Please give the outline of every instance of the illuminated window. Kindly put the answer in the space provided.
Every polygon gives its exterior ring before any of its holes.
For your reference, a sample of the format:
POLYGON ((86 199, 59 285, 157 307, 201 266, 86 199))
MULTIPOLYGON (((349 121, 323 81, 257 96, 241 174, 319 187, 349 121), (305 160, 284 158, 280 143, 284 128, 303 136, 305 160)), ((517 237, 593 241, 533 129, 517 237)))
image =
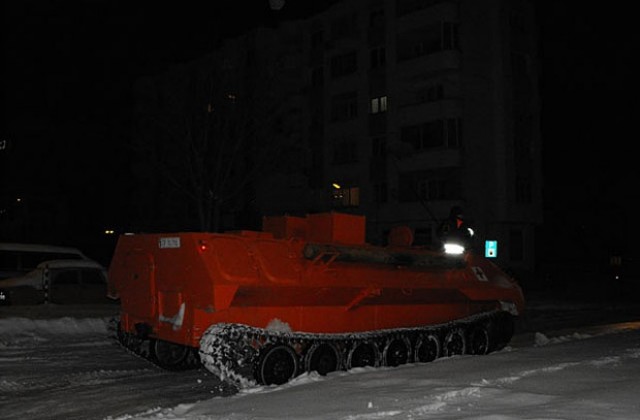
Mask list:
POLYGON ((343 187, 339 188, 334 188, 332 192, 332 204, 334 208, 355 207, 359 207, 359 187, 343 187))
POLYGON ((371 106, 370 111, 373 114, 375 114, 388 111, 387 110, 387 96, 383 96, 371 99, 370 106, 371 106))

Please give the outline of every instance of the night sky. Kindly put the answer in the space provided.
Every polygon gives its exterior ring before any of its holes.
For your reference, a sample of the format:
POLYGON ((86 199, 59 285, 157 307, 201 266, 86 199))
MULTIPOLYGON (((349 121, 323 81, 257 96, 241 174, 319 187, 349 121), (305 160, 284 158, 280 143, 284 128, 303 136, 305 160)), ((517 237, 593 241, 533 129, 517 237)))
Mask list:
MULTIPOLYGON (((273 24, 276 19, 305 16, 308 7, 317 10, 323 7, 320 1, 289 0, 281 12, 270 11, 268 1, 217 1, 167 2, 107 0, 5 0, 2 4, 2 91, 3 109, 0 135, 14 144, 11 164, 3 164, 0 196, 4 201, 19 195, 68 203, 69 215, 85 232, 100 232, 104 227, 123 224, 128 175, 126 142, 128 134, 132 84, 139 76, 160 71, 170 64, 191 60, 213 50, 218 40, 258 24, 273 24)), ((603 10, 599 7, 567 1, 542 2, 538 9, 540 36, 542 119, 545 184, 545 238, 555 234, 561 241, 598 241, 604 248, 617 241, 628 248, 638 231, 633 222, 640 208, 639 170, 635 160, 636 121, 638 116, 638 80, 632 62, 639 41, 630 10, 603 10)), ((70 235, 69 242, 81 237, 70 235)))

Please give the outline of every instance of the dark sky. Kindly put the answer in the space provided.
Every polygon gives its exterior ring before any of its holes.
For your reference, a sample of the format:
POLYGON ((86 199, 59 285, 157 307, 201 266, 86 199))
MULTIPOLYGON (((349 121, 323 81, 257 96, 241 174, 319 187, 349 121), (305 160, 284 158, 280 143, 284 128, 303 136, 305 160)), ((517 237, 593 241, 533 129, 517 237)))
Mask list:
MULTIPOLYGON (((318 10, 327 4, 323 1, 289 0, 281 12, 270 11, 268 0, 159 2, 146 0, 4 0, 2 4, 2 91, 3 109, 0 135, 28 147, 30 161, 17 180, 14 173, 4 179, 1 193, 42 195, 51 190, 69 199, 80 188, 84 194, 74 200, 95 202, 94 221, 104 224, 120 212, 118 200, 127 176, 122 138, 123 127, 127 127, 132 83, 138 76, 160 70, 166 65, 195 58, 212 50, 220 37, 236 34, 258 23, 272 23, 276 19, 303 16, 309 9, 318 10), (61 149, 70 152, 53 163, 48 158, 53 155, 60 156, 61 149), (112 173, 112 183, 105 184, 104 173, 112 173), (73 155, 87 157, 82 163, 73 155)), ((634 185, 639 177, 635 156, 635 121, 638 115, 638 83, 633 58, 637 50, 638 36, 631 11, 622 9, 606 10, 602 6, 568 1, 539 2, 542 111, 545 166, 545 189, 548 218, 563 220, 566 212, 585 221, 609 220, 623 213, 630 219, 629 205, 638 210, 640 198, 634 185)))

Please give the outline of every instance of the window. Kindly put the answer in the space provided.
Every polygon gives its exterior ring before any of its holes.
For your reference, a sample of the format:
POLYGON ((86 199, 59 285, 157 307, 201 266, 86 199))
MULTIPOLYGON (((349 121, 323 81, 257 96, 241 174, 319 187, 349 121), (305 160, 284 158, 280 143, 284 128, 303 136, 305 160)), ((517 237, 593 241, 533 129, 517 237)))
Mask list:
POLYGON ((336 19, 331 22, 331 35, 332 39, 338 39, 347 37, 351 37, 357 35, 358 30, 357 13, 352 13, 336 19))
POLYGON ((336 78, 348 75, 357 72, 357 55, 355 51, 353 51, 348 53, 334 56, 331 59, 330 65, 331 77, 335 79, 336 78))
POLYGON ((442 22, 437 24, 423 27, 402 33, 398 34, 398 38, 397 51, 398 61, 406 60, 447 50, 456 50, 459 48, 458 35, 458 23, 442 22))
POLYGON ((353 139, 349 138, 345 138, 334 141, 333 148, 333 164, 341 164, 352 163, 357 162, 357 142, 353 139))
POLYGON ((370 106, 370 112, 371 114, 375 114, 388 111, 387 110, 387 96, 383 96, 371 99, 370 106))
POLYGON ((62 270, 55 272, 52 276, 51 283, 53 284, 60 285, 79 284, 79 271, 76 269, 72 269, 68 270, 62 270))
POLYGON ((351 120, 357 117, 357 92, 349 92, 333 96, 331 100, 331 121, 344 121, 351 120))
POLYGON ((401 127, 401 141, 411 144, 415 150, 421 150, 443 148, 458 149, 461 144, 461 121, 457 118, 448 118, 428 122, 421 124, 401 127))
POLYGON ((453 50, 458 49, 458 25, 454 23, 450 22, 442 22, 442 39, 441 46, 442 50, 453 50))
POLYGON ((416 91, 412 92, 412 97, 409 99, 407 104, 417 104, 435 102, 444 99, 444 86, 441 84, 435 84, 420 89, 416 91))
POLYGON ((312 69, 312 78, 311 82, 312 86, 316 87, 321 86, 324 84, 324 73, 323 68, 324 67, 320 66, 312 69))
POLYGON ((510 261, 522 261, 524 257, 524 237, 523 233, 521 229, 511 229, 509 232, 509 257, 510 261))
POLYGON ((317 49, 323 46, 323 44, 324 34, 322 30, 321 30, 314 32, 311 36, 311 48, 313 49, 317 49))
MULTIPOLYGON (((386 183, 387 178, 386 140, 386 139, 383 135, 379 137, 373 137, 371 140, 371 155, 369 173, 369 180, 375 184, 386 183)), ((385 185, 385 192, 386 190, 386 184, 385 185)))
POLYGON ((396 0, 396 14, 398 17, 407 14, 415 12, 432 6, 444 2, 444 0, 396 0))
POLYGON ((437 200, 445 200, 458 199, 460 195, 460 177, 459 170, 452 168, 405 172, 399 174, 398 196, 399 202, 409 202, 437 200))
POLYGON ((385 16, 384 9, 377 9, 379 10, 375 10, 370 13, 370 27, 376 28, 377 27, 383 27, 385 23, 385 16))
POLYGON ((85 284, 106 284, 107 281, 103 274, 100 270, 85 269, 81 271, 82 283, 85 284))
POLYGON ((370 50, 370 66, 372 69, 382 67, 386 64, 386 47, 378 47, 370 50))
POLYGON ((77 253, 57 251, 33 251, 13 249, 0 250, 0 278, 10 277, 20 275, 36 268, 38 264, 48 260, 67 259, 71 259, 76 260, 85 258, 81 254, 77 253))
POLYGON ((332 204, 334 208, 347 207, 359 207, 359 187, 347 187, 345 188, 338 188, 333 190, 332 199, 332 204))
POLYGON ((382 136, 383 137, 373 137, 372 140, 372 156, 379 157, 385 157, 386 155, 386 137, 382 136))
POLYGON ((374 198, 376 203, 379 204, 386 203, 388 200, 388 192, 387 183, 383 182, 381 183, 374 184, 374 192, 375 196, 374 198))
POLYGON ((531 182, 528 178, 521 176, 516 176, 515 187, 516 188, 515 195, 515 199, 516 203, 523 204, 531 204, 532 200, 532 187, 531 182))

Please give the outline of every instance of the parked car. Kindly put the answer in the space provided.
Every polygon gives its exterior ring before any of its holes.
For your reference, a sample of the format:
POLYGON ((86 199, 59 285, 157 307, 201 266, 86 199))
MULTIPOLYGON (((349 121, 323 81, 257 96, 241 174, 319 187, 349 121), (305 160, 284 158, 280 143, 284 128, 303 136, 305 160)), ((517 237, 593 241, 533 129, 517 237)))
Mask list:
POLYGON ((89 260, 89 258, 76 248, 70 247, 40 244, 20 243, 12 243, 0 242, 0 280, 11 277, 22 276, 36 268, 41 262, 53 260, 89 260))
POLYGON ((33 270, 24 275, 0 280, 0 305, 30 305, 44 303, 69 304, 107 303, 111 302, 107 297, 107 269, 100 264, 91 260, 74 259, 70 260, 54 260, 42 262, 33 270))

